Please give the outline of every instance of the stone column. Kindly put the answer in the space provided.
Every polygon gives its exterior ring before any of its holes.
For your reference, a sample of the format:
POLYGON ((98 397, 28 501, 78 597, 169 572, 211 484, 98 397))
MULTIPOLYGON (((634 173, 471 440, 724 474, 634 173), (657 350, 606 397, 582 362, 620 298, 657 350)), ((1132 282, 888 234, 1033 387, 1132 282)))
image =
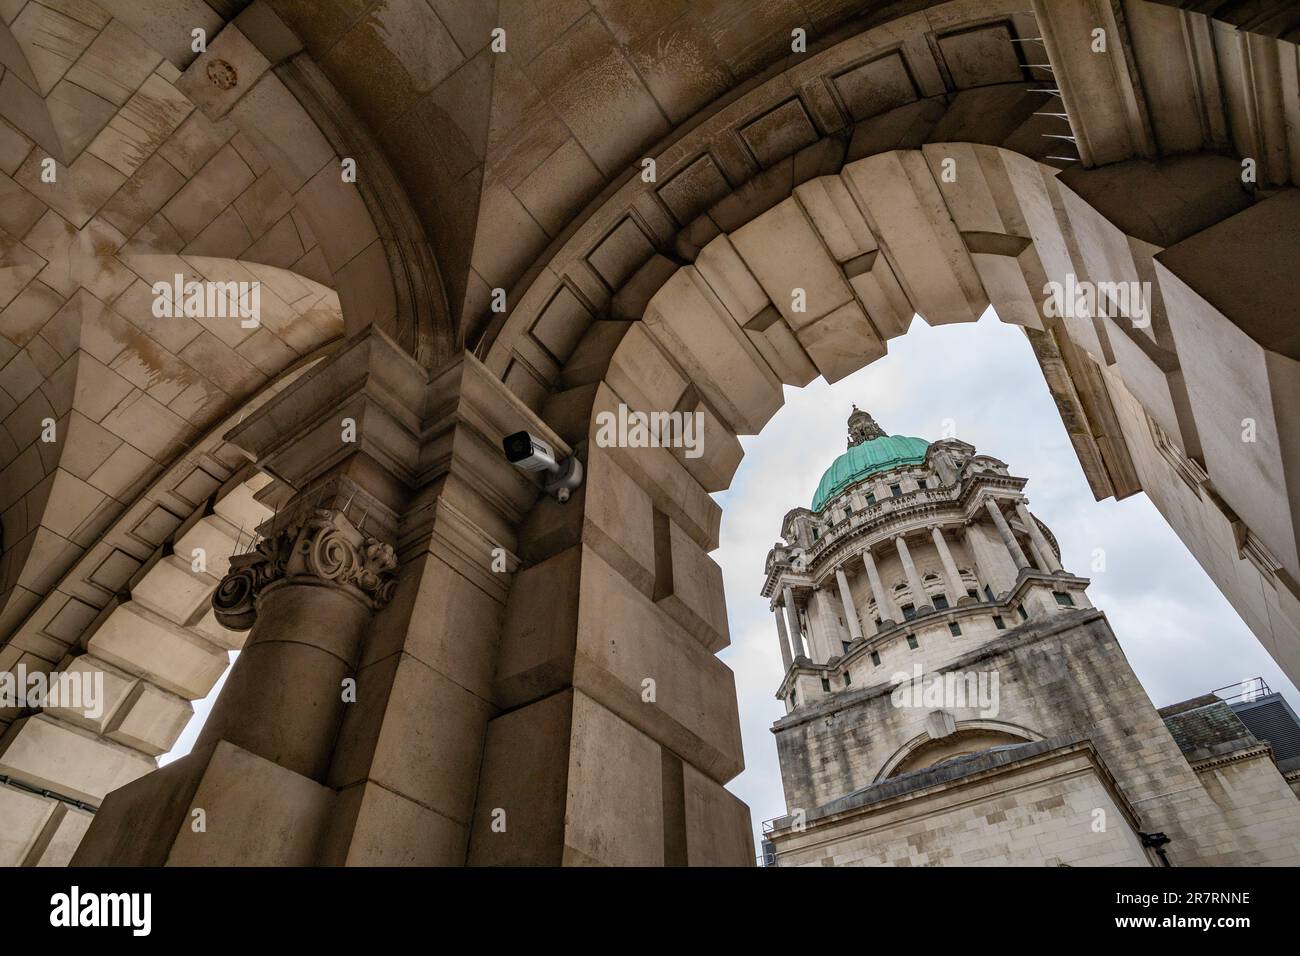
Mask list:
POLYGON ((860 640, 863 636, 856 609, 845 572, 842 568, 837 568, 836 575, 841 599, 846 617, 848 627, 852 640, 860 640))
POLYGON ((932 538, 939 554, 947 585, 948 598, 950 605, 954 607, 961 603, 971 603, 969 599, 941 528, 937 525, 931 528, 932 538))
POLYGON ((986 507, 996 527, 1015 563, 1017 569, 1023 569, 1031 567, 1030 563, 1016 539, 999 506, 991 497, 985 500, 986 507))
POLYGON ((783 588, 784 605, 790 632, 790 638, 795 660, 808 656, 805 652, 801 627, 796 606, 794 600, 792 588, 788 585, 783 588))
POLYGON ((1062 567, 1049 543, 1035 520, 1027 508, 1024 502, 1018 501, 1015 506, 1018 517, 1025 526, 1035 547, 1045 562, 1043 569, 1049 573, 1054 573, 1062 571, 1062 567))
POLYGON ((223 740, 323 784, 345 709, 344 679, 354 676, 362 638, 373 612, 389 602, 396 584, 396 558, 392 546, 359 530, 344 510, 303 505, 297 514, 273 527, 252 553, 236 556, 211 601, 217 622, 233 630, 253 629, 194 747, 200 749, 223 740))
POLYGON ((1050 566, 1043 554, 1037 543, 1031 539, 1030 544, 1030 556, 1033 566, 1038 570, 1045 573, 1050 573, 1050 566))
POLYGON ((792 665, 793 658, 788 640, 786 625, 780 609, 774 607, 774 615, 778 632, 780 649, 784 671, 788 672, 792 665))
POLYGON ((862 554, 863 562, 867 572, 869 585, 882 623, 882 627, 887 627, 901 620, 901 615, 896 608, 892 599, 892 594, 885 589, 879 576, 878 570, 870 550, 864 550, 862 554))
MULTIPOLYGON (((72 862, 90 865, 179 865, 464 864, 476 802, 487 725, 496 709, 498 649, 510 580, 519 570, 517 525, 539 499, 535 481, 503 460, 501 438, 526 427, 567 455, 572 450, 467 353, 432 373, 371 326, 249 415, 226 436, 276 479, 266 503, 280 502, 255 551, 235 558, 213 601, 213 612, 226 626, 253 630, 193 753, 109 794, 72 862), (195 833, 188 822, 202 808, 207 830, 195 833)), ((538 607, 524 608, 522 619, 535 625, 576 590, 550 585, 538 607)), ((539 827, 511 826, 535 845, 549 839, 539 827)))
POLYGON ((903 536, 899 535, 894 538, 894 543, 904 567, 905 573, 913 598, 913 603, 917 614, 934 609, 929 602, 923 585, 903 536))
MULTIPOLYGON (((963 533, 964 543, 973 563, 978 587, 988 586, 990 591, 994 591, 994 581, 983 555, 980 543, 975 540, 976 533, 972 522, 964 526, 963 533)), ((980 601, 985 600, 981 591, 980 601)))

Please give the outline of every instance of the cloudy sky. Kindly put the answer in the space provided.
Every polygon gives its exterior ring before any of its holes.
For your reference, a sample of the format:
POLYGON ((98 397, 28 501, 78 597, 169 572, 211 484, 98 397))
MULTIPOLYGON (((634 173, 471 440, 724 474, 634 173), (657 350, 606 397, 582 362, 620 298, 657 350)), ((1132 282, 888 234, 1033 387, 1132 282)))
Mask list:
MULTIPOLYGON (((712 554, 723 568, 732 643, 720 656, 735 671, 747 769, 728 787, 749 804, 756 834, 762 822, 785 813, 774 740, 768 727, 785 712, 773 695, 782 677, 775 625, 760 591, 766 554, 779 535, 781 518, 791 507, 808 506, 823 471, 845 450, 846 420, 853 402, 871 413, 888 433, 935 439, 952 418, 957 437, 1008 463, 1012 473, 1030 479, 1026 491, 1033 510, 1055 532, 1066 568, 1088 574, 1094 548, 1105 549, 1108 570, 1091 574, 1090 597, 1107 615, 1130 662, 1157 708, 1259 675, 1300 710, 1299 695, 1143 494, 1121 501, 1094 501, 1026 338, 1018 327, 1002 324, 989 312, 978 324, 931 328, 918 318, 907 335, 892 340, 888 356, 832 386, 820 380, 803 389, 786 388, 786 403, 758 436, 741 439, 746 454, 729 491, 714 496, 724 508, 720 548, 712 554)), ((224 678, 207 700, 195 702, 196 715, 164 763, 188 753, 224 678)))
POLYGON ((888 433, 936 439, 949 418, 956 424, 956 437, 1008 463, 1012 474, 1026 478, 1031 509, 1052 529, 1060 545, 1064 567, 1091 577, 1090 598, 1105 612, 1133 668, 1157 708, 1258 675, 1300 710, 1300 696, 1145 496, 1095 502, 1027 340, 1019 328, 1000 323, 990 311, 979 323, 931 328, 917 318, 908 334, 889 342, 889 355, 832 386, 821 379, 803 389, 786 388, 786 403, 758 436, 741 439, 746 454, 729 491, 714 496, 724 509, 720 548, 712 554, 723 569, 733 645, 719 655, 735 671, 747 769, 728 787, 749 804, 756 833, 762 821, 785 814, 774 738, 768 728, 785 710, 773 696, 782 676, 775 624, 760 590, 766 553, 778 539, 782 516, 794 506, 808 506, 822 473, 846 447, 846 420, 853 403, 870 412, 888 433), (1094 548, 1105 550, 1106 572, 1090 572, 1094 548))

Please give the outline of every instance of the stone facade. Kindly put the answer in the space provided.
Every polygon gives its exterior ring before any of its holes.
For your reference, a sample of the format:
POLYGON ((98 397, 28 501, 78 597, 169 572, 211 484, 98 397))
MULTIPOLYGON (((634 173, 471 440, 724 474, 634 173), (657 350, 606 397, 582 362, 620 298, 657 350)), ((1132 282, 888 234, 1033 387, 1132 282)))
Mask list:
POLYGON ((883 785, 870 804, 856 805, 852 797, 845 800, 803 832, 781 840, 776 865, 886 866, 974 865, 985 866, 1146 866, 1151 865, 1124 800, 1088 745, 1065 737, 1027 745, 1010 761, 997 761, 997 755, 957 761, 952 769, 960 775, 949 782, 942 774, 924 771, 893 795, 883 785), (1099 818, 1112 824, 1100 832, 1080 827, 1080 821, 1099 818))
MULTIPOLYGON (((0 16, 0 671, 102 678, 103 713, 30 703, 0 708, 0 815, 5 862, 66 864, 97 810, 83 859, 277 862, 744 862, 748 813, 724 788, 742 765, 732 675, 714 656, 729 640, 716 548, 722 490, 789 385, 841 378, 882 354, 918 313, 931 323, 974 321, 988 306, 1025 329, 1096 496, 1148 494, 1287 673, 1300 675, 1300 527, 1293 306, 1297 296, 1296 10, 1283 0, 1217 5, 1211 17, 1174 2, 1084 0, 647 4, 640 0, 299 2, 293 0, 11 0, 0 16), (397 581, 386 604, 292 574, 218 621, 210 599, 231 568, 259 567, 286 520, 318 508, 341 514, 397 581), (498 439, 524 428, 585 464, 585 487, 563 507, 502 462, 498 439), (155 282, 258 283, 261 323, 153 314, 155 282), (699 414, 704 449, 602 447, 594 419, 619 409, 699 414), (1048 316, 1046 282, 1149 283, 1151 315, 1048 316), (155 768, 238 648, 279 664, 233 671, 204 746, 175 767, 155 768), (347 640, 293 650, 282 634, 336 613, 349 622, 347 640), (233 704, 276 694, 275 671, 304 682, 283 708, 233 704), (207 803, 210 837, 180 836, 180 813, 207 803), (356 702, 316 708, 334 680, 356 680, 356 702), (275 839, 232 826, 253 805, 275 839), (636 813, 618 813, 596 795, 615 784, 636 813)), ((960 602, 966 571, 1001 594, 1020 573, 991 513, 946 542, 960 581, 931 566, 967 628, 992 626, 960 602)), ((1052 553, 1010 507, 1016 491, 992 471, 985 478, 1034 573, 1021 597, 1044 604, 1052 553)), ((790 623, 830 640, 836 588, 821 588, 790 623)), ((880 549, 880 575, 908 578, 901 549, 880 549)), ((920 528, 901 529, 911 556, 926 561, 920 528)), ((793 691, 820 691, 815 669, 793 691)))
POLYGON ((786 514, 782 541, 769 554, 763 594, 772 599, 786 675, 778 691, 789 713, 774 725, 788 812, 768 832, 779 865, 1196 865, 1295 864, 1300 861, 1300 807, 1266 743, 1256 739, 1225 703, 1212 696, 1157 713, 1131 670, 1102 613, 1088 604, 1085 581, 1062 568, 1051 533, 1027 510, 1023 480, 965 443, 950 440, 924 445, 924 461, 899 463, 888 449, 869 456, 853 452, 897 444, 856 409, 849 421, 849 452, 826 473, 840 475, 847 459, 858 469, 841 477, 834 495, 786 514), (965 550, 949 545, 949 538, 983 543, 965 550))

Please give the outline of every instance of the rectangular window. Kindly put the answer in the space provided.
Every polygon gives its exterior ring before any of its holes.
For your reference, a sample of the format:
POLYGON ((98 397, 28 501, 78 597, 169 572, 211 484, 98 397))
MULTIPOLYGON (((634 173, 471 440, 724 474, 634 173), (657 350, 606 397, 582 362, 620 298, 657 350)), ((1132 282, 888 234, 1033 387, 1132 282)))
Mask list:
POLYGON ((943 610, 949 608, 949 604, 945 595, 940 594, 933 597, 933 605, 936 610, 943 610))
POLYGON ((866 502, 868 506, 874 505, 876 503, 876 499, 874 493, 868 493, 866 496, 866 502))
POLYGON ((987 601, 991 603, 995 601, 995 598, 990 586, 985 584, 983 591, 987 601))
POLYGON ((846 687, 851 685, 851 677, 850 673, 846 671, 844 675, 844 681, 846 687))
POLYGON ((851 643, 847 642, 842 642, 843 653, 847 654, 851 648, 851 643))
POLYGON ((902 495, 901 486, 897 484, 889 485, 891 496, 894 497, 898 497, 902 495))
POLYGON ((996 629, 1001 630, 1006 629, 1005 621, 1001 615, 996 615, 992 617, 996 629))
POLYGON ((822 677, 821 682, 822 688, 824 692, 830 692, 831 689, 829 681, 826 677, 822 677))
POLYGON ((1075 606, 1073 596, 1066 592, 1055 591, 1053 595, 1058 605, 1070 607, 1075 606))
POLYGON ((1019 616, 1022 621, 1028 620, 1028 614, 1023 606, 1017 606, 1016 610, 1019 616))
POLYGON ((909 634, 906 638, 907 643, 910 649, 917 649, 919 645, 917 639, 914 635, 909 634))
POLYGON ((949 625, 950 634, 955 637, 957 636, 961 636, 961 628, 959 622, 950 622, 949 625))
POLYGON ((905 620, 910 620, 916 617, 916 610, 913 604, 908 603, 901 606, 900 610, 902 611, 905 620))
POLYGON ((880 666, 881 660, 879 653, 873 650, 870 654, 870 658, 872 662, 873 666, 880 666))

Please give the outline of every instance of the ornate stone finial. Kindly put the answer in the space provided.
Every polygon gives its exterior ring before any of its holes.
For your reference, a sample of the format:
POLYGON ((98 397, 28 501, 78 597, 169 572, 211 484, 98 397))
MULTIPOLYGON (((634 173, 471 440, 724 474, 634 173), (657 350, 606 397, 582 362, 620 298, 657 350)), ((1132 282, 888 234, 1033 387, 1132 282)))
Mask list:
POLYGON ((876 438, 886 437, 886 433, 875 421, 869 413, 861 410, 854 403, 853 410, 848 419, 848 447, 851 448, 876 438))
POLYGON ((216 621, 232 630, 246 630, 256 621, 258 597, 268 588, 295 581, 339 588, 375 611, 388 603, 397 585, 396 559, 393 547, 360 531, 339 509, 317 508, 307 511, 302 517, 289 521, 258 542, 253 551, 231 558, 230 569, 211 597, 216 621))

